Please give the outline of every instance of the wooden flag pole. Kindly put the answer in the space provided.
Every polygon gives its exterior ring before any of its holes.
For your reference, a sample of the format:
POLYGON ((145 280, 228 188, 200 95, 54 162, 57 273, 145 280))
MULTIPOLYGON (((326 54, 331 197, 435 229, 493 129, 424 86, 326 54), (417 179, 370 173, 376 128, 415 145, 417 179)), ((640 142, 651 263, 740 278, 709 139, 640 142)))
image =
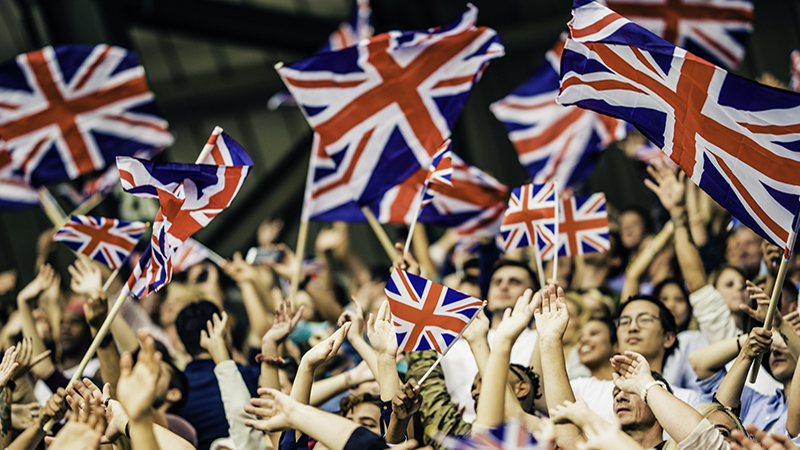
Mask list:
POLYGON ((403 258, 407 255, 413 236, 416 224, 418 220, 419 215, 421 211, 423 197, 424 197, 427 186, 424 184, 415 202, 415 211, 412 217, 412 221, 410 225, 408 233, 403 252, 403 258))
POLYGON ((295 265, 293 269, 291 284, 291 290, 290 301, 293 309, 295 305, 295 298, 297 294, 302 273, 302 265, 304 257, 307 238, 309 221, 306 219, 301 219, 301 221, 298 233, 298 238, 296 248, 296 258, 295 265))
POLYGON ((558 254, 559 252, 559 207, 560 201, 557 184, 558 179, 554 179, 554 189, 555 201, 554 218, 555 216, 554 225, 554 236, 553 277, 552 279, 553 283, 557 283, 558 254))
POLYGON ((37 190, 38 196, 42 207, 45 213, 48 217, 56 230, 60 229, 67 222, 66 215, 57 203, 48 189, 44 185, 37 190))
POLYGON ((97 192, 81 203, 69 214, 72 215, 84 215, 88 213, 98 205, 102 202, 105 197, 99 192, 97 192))
POLYGON ((368 206, 363 206, 361 209, 368 221, 370 226, 378 238, 388 257, 393 261, 397 258, 397 254, 392 244, 391 240, 368 206))
POLYGON ((467 324, 459 333, 456 337, 451 343, 438 358, 434 363, 417 383, 417 387, 420 387, 422 384, 432 372, 436 366, 440 363, 443 358, 449 351, 458 340, 462 337, 463 333, 471 324, 480 313, 484 309, 488 302, 484 300, 481 306, 476 314, 471 318, 467 324))
MULTIPOLYGON (((208 156, 213 149, 215 145, 215 139, 214 142, 207 142, 204 146, 201 152, 196 161, 196 164, 203 164, 203 162, 208 156)), ((219 126, 215 126, 210 139, 222 133, 223 129, 219 126)))

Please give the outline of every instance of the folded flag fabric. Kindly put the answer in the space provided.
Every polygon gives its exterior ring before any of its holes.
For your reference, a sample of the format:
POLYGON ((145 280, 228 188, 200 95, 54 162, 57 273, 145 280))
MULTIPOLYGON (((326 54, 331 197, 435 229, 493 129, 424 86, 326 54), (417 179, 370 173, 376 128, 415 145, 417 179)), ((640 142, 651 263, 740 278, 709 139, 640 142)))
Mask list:
POLYGON ((53 237, 53 241, 62 242, 74 251, 117 270, 123 265, 147 228, 147 224, 140 222, 128 222, 109 218, 72 215, 69 220, 53 237))
POLYGON ((279 68, 278 72, 303 111, 315 134, 303 208, 303 219, 328 220, 324 216, 340 208, 350 208, 353 201, 360 205, 369 205, 420 170, 427 171, 433 156, 443 141, 450 137, 452 127, 464 106, 471 90, 490 60, 503 55, 504 50, 495 31, 484 27, 476 27, 477 8, 471 7, 455 24, 423 31, 395 32, 379 35, 342 50, 323 53, 279 68))
POLYGON ((579 106, 623 119, 633 124, 666 154, 702 189, 740 221, 775 244, 785 248, 798 210, 800 191, 800 163, 795 155, 800 146, 797 112, 800 108, 800 95, 760 84, 734 75, 667 42, 598 3, 585 1, 575 2, 568 40, 562 60, 562 86, 558 101, 563 104, 579 106))
POLYGON ((205 146, 210 146, 211 148, 208 154, 200 164, 205 164, 221 166, 252 166, 253 162, 248 153, 244 150, 242 146, 226 133, 218 125, 213 131, 205 146))
POLYGON ((187 238, 177 249, 172 259, 173 272, 181 273, 187 271, 189 268, 202 262, 209 257, 210 253, 209 249, 202 244, 191 238, 187 238))
POLYGON ((525 168, 533 183, 540 184, 558 179, 566 186, 578 185, 590 176, 602 151, 613 142, 626 136, 626 128, 622 120, 575 107, 565 107, 554 101, 559 92, 561 57, 567 33, 563 33, 554 47, 546 53, 545 58, 534 75, 504 98, 490 105, 491 112, 503 123, 516 150, 519 161, 525 168))
POLYGON ((405 351, 429 350, 433 349, 442 354, 452 345, 464 329, 483 307, 483 301, 443 286, 434 282, 399 269, 394 269, 386 286, 385 291, 388 298, 399 349, 405 351))
MULTIPOLYGON (((134 53, 119 47, 104 45, 65 45, 45 48, 18 56, 13 60, 0 64, 0 184, 7 186, 41 186, 71 179, 99 170, 113 163, 116 156, 133 154, 144 149, 160 150, 172 144, 173 138, 168 129, 168 123, 157 112, 154 94, 149 90, 143 69, 134 53)), ((26 207, 34 203, 29 191, 17 189, 0 189, 0 208, 26 207)))
POLYGON ((451 179, 453 174, 453 168, 451 158, 451 149, 452 145, 449 138, 440 148, 433 157, 427 176, 423 184, 421 202, 420 208, 423 208, 432 201, 435 195, 435 191, 427 188, 432 185, 452 186, 453 184, 451 179))
POLYGON ((559 238, 556 242, 554 234, 556 229, 552 223, 541 223, 535 228, 537 235, 537 244, 539 248, 539 252, 543 260, 553 259, 556 255, 561 256, 568 256, 579 255, 594 252, 601 252, 610 250, 608 222, 605 194, 601 193, 596 193, 588 196, 572 196, 562 199, 559 211, 559 238), (554 248, 558 241, 558 251, 554 248))
POLYGON ((547 183, 543 184, 530 184, 513 189, 500 228, 500 234, 505 251, 517 248, 536 245, 536 228, 548 224, 554 227, 556 214, 556 191, 554 183, 547 183))
POLYGON ((540 445, 532 435, 519 420, 512 420, 484 433, 474 432, 467 436, 456 437, 447 435, 437 430, 432 439, 443 448, 451 450, 549 450, 553 447, 540 445))

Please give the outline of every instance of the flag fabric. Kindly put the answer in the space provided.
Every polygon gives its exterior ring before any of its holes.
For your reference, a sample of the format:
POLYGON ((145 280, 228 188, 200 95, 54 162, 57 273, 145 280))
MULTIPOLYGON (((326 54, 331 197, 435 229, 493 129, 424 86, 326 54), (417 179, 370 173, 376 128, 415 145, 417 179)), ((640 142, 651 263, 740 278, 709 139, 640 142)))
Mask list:
POLYGON ((434 155, 432 159, 428 174, 423 184, 421 199, 420 210, 432 201, 436 193, 428 187, 435 184, 453 187, 452 179, 453 169, 451 157, 451 141, 448 139, 439 149, 434 155))
POLYGON ((790 57, 790 82, 789 86, 792 91, 796 92, 800 92, 800 51, 796 50, 793 50, 790 57))
POLYGON ((191 238, 187 238, 177 249, 172 259, 172 264, 173 272, 181 273, 186 271, 191 267, 200 263, 207 259, 210 254, 209 249, 202 244, 191 238))
POLYGON ((753 4, 751 0, 606 0, 607 7, 669 42, 690 52, 716 65, 728 68, 737 68, 741 65, 748 42, 753 29, 753 4))
POLYGON ((566 186, 576 185, 591 175, 601 152, 613 142, 626 136, 624 122, 614 118, 575 107, 564 107, 555 101, 560 85, 560 62, 566 36, 564 32, 554 47, 546 53, 545 58, 534 75, 504 98, 492 104, 490 108, 498 120, 503 123, 516 150, 519 160, 535 183, 540 184, 558 179, 566 186))
POLYGON ((279 68, 278 72, 300 106, 315 133, 312 149, 312 160, 307 180, 302 219, 329 220, 325 216, 339 208, 349 208, 353 199, 359 205, 368 205, 422 169, 426 171, 435 152, 447 138, 472 89, 490 60, 503 55, 504 51, 495 30, 476 26, 477 8, 471 7, 455 24, 424 31, 386 33, 341 50, 319 54, 279 68))
POLYGON ((207 142, 206 146, 212 146, 208 155, 200 164, 205 164, 221 166, 252 166, 253 162, 248 153, 232 138, 219 127, 215 127, 207 142))
POLYGON ((503 219, 500 229, 500 234, 505 251, 517 248, 536 245, 536 228, 547 224, 554 226, 555 221, 556 191, 554 183, 546 183, 544 184, 529 184, 513 189, 503 219))
POLYGON ((534 437, 519 420, 511 420, 484 433, 474 432, 466 436, 449 436, 437 430, 433 438, 441 447, 450 450, 536 450, 553 448, 539 445, 534 437))
MULTIPOLYGON (((170 281, 173 269, 172 259, 180 245, 198 230, 208 225, 212 219, 230 205, 238 192, 248 173, 249 166, 221 166, 169 163, 155 163, 127 157, 120 157, 117 161, 123 189, 142 198, 159 198, 160 207, 153 224, 152 238, 147 253, 127 282, 131 294, 140 298, 160 289, 170 281)), ((252 165, 252 161, 243 149, 244 154, 238 156, 252 165)))
POLYGON ((393 269, 385 290, 388 299, 396 334, 398 346, 401 351, 435 350, 441 354, 454 343, 457 337, 482 308, 483 301, 469 296, 426 279, 398 269, 393 269))
MULTIPOLYGON (((119 47, 104 45, 67 45, 46 48, 17 56, 14 60, 0 64, 0 184, 7 186, 41 186, 79 177, 112 164, 116 156, 133 154, 144 149, 163 149, 174 142, 167 123, 157 112, 153 94, 146 83, 144 71, 135 54, 119 47)), ((0 189, 0 208, 31 206, 32 195, 24 189, 0 189)))
POLYGON ((543 260, 553 259, 555 255, 562 256, 572 256, 595 252, 601 252, 610 250, 608 222, 606 206, 606 199, 604 193, 597 193, 587 196, 571 196, 561 199, 562 204, 559 210, 559 235, 557 252, 555 248, 554 224, 550 223, 541 223, 535 228, 537 235, 537 244, 539 248, 539 252, 543 260))
POLYGON ((53 241, 62 242, 74 251, 117 270, 123 265, 147 228, 146 224, 139 222, 127 222, 116 219, 88 216, 79 216, 73 215, 69 220, 53 237, 53 241))
POLYGON ((797 114, 800 109, 800 95, 791 92, 765 86, 729 73, 663 40, 598 3, 576 2, 570 27, 571 33, 562 58, 562 89, 558 99, 562 104, 573 104, 627 120, 664 151, 689 177, 735 217, 772 242, 785 248, 798 208, 800 162, 795 154, 800 145, 797 114))
MULTIPOLYGON (((330 34, 328 41, 325 44, 317 53, 335 51, 352 46, 364 39, 372 38, 374 30, 371 23, 371 9, 369 0, 356 0, 356 9, 350 19, 342 22, 336 30, 330 34)), ((268 101, 267 105, 270 110, 275 110, 283 106, 297 106, 297 103, 289 92, 284 90, 273 95, 268 101)))

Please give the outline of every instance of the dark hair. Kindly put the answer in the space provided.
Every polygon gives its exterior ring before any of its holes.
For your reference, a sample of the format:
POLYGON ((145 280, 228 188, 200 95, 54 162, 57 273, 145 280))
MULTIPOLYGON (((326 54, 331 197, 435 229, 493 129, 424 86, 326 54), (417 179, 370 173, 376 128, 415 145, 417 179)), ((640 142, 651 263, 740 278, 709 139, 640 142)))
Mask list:
POLYGON ((664 362, 674 351, 674 350, 678 345, 677 334, 678 332, 674 317, 664 304, 653 297, 648 295, 643 295, 639 294, 631 297, 620 305, 614 318, 616 323, 624 310, 631 302, 638 301, 644 301, 649 302, 657 306, 659 310, 659 317, 662 328, 665 332, 670 332, 674 334, 676 338, 672 346, 666 349, 664 353, 664 362))
MULTIPOLYGON (((166 411, 170 413, 177 413, 181 411, 188 399, 189 391, 189 386, 188 379, 184 373, 176 366, 167 348, 161 341, 154 339, 156 350, 162 354, 162 361, 168 365, 170 379, 168 385, 168 390, 177 389, 181 392, 181 399, 177 402, 173 403, 166 411)), ((138 357, 141 347, 132 354, 134 363, 138 362, 138 357)), ((161 405, 152 405, 158 407, 161 405)))
POLYGON ((189 304, 181 310, 176 319, 175 326, 180 339, 188 353, 193 357, 205 352, 200 343, 200 339, 201 331, 205 330, 207 326, 207 321, 211 320, 214 314, 220 314, 219 308, 213 303, 207 300, 203 300, 198 302, 189 304))
POLYGON ((617 217, 621 217, 624 213, 632 212, 640 216, 643 222, 644 230, 643 236, 653 231, 652 229, 653 227, 652 218, 649 211, 641 206, 634 204, 627 206, 619 211, 617 217))
POLYGON ((689 313, 684 323, 676 324, 678 332, 686 330, 691 322, 693 311, 691 304, 689 301, 689 294, 683 281, 677 278, 668 278, 658 283, 653 289, 653 296, 655 299, 660 301, 661 291, 668 285, 676 285, 681 291, 685 299, 689 313))
POLYGON ((613 320, 609 317, 602 317, 600 318, 590 318, 587 322, 597 321, 601 323, 607 327, 609 333, 610 341, 612 346, 617 343, 618 339, 616 332, 616 326, 613 320))
POLYGON ((362 393, 357 395, 349 395, 342 398, 340 402, 340 415, 345 416, 357 406, 363 403, 370 403, 376 405, 379 409, 381 406, 381 401, 379 397, 369 393, 362 393))
POLYGON ((529 408, 531 411, 524 411, 530 414, 534 407, 534 401, 542 397, 542 393, 540 387, 540 378, 538 374, 533 371, 530 367, 519 364, 512 363, 509 367, 510 371, 515 373, 522 381, 528 383, 530 386, 531 403, 529 408))
POLYGON ((530 281, 530 287, 534 292, 540 289, 541 287, 538 282, 538 278, 529 265, 523 262, 514 260, 506 259, 500 259, 495 265, 490 278, 500 269, 506 267, 518 267, 524 269, 527 273, 529 277, 530 281))
POLYGON ((668 381, 664 378, 662 374, 656 371, 651 371, 651 375, 654 379, 654 380, 663 382, 665 384, 666 388, 670 393, 674 395, 673 389, 671 387, 668 381))
POLYGON ((284 362, 280 364, 279 369, 285 372, 290 383, 294 383, 299 367, 297 361, 293 358, 289 356, 283 357, 284 362))
POLYGON ((459 281, 459 285, 463 284, 464 283, 471 284, 477 286, 479 286, 479 281, 478 277, 467 275, 466 275, 459 281))

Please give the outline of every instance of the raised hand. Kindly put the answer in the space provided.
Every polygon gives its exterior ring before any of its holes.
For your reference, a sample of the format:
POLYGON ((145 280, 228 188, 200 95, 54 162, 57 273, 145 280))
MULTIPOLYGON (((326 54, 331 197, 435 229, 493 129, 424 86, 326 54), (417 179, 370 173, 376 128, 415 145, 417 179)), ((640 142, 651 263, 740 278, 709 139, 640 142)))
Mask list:
POLYGON ((476 317, 468 327, 463 332, 462 336, 468 343, 472 344, 484 339, 488 340, 488 333, 490 326, 490 322, 485 314, 483 309, 481 309, 476 317))
POLYGON ((93 450, 99 448, 100 440, 106 427, 104 408, 100 400, 92 396, 87 399, 82 399, 78 396, 66 395, 67 402, 73 411, 67 424, 57 435, 50 445, 50 450, 93 450))
POLYGON ((315 250, 318 256, 322 256, 327 251, 332 251, 337 258, 341 258, 345 256, 349 243, 348 229, 345 223, 336 223, 331 228, 320 230, 317 236, 315 244, 315 250))
MULTIPOLYGON (((126 432, 125 430, 130 420, 121 404, 117 401, 110 398, 110 384, 106 383, 101 394, 103 402, 106 406, 106 418, 108 425, 101 442, 106 443, 113 443, 126 432)), ((93 395, 98 395, 99 388, 87 379, 83 379, 86 386, 92 391, 93 395)))
POLYGON ((404 245, 401 243, 396 243, 394 247, 398 250, 397 257, 393 263, 394 268, 400 269, 417 276, 421 274, 420 266, 410 251, 403 256, 404 245))
POLYGON ((744 345, 742 346, 740 354, 742 354, 744 358, 751 360, 755 359, 757 356, 767 352, 771 349, 772 337, 772 332, 760 327, 754 327, 750 332, 744 345))
POLYGON ((291 280, 295 269, 296 260, 296 256, 294 252, 284 244, 279 243, 274 246, 284 254, 280 261, 265 261, 264 264, 270 267, 281 277, 291 280))
POLYGON ((760 429, 753 424, 749 424, 744 427, 756 441, 751 439, 743 433, 737 430, 732 431, 732 436, 738 443, 731 443, 731 449, 739 450, 743 447, 749 450, 798 450, 798 448, 788 436, 776 433, 768 433, 760 429))
POLYGON ((223 269, 225 273, 237 283, 237 284, 250 283, 255 281, 259 275, 258 270, 246 262, 242 257, 240 252, 235 252, 231 261, 227 263, 223 269))
POLYGON ((291 301, 285 300, 279 304, 275 312, 274 321, 272 326, 262 339, 262 349, 265 344, 273 344, 276 346, 283 342, 291 333, 299 321, 302 315, 304 307, 302 306, 296 311, 292 313, 291 301))
POLYGON ((251 414, 264 418, 260 420, 253 420, 249 419, 244 421, 244 425, 266 432, 283 431, 287 429, 295 428, 291 421, 291 415, 294 409, 298 406, 298 402, 290 397, 274 389, 265 388, 261 388, 256 392, 262 396, 269 395, 272 399, 267 399, 255 397, 250 400, 251 405, 245 407, 245 411, 251 414))
POLYGON ((210 353, 215 363, 218 364, 223 361, 230 360, 230 356, 227 349, 226 338, 228 318, 227 312, 222 311, 222 317, 214 313, 211 320, 207 321, 207 330, 201 330, 200 343, 201 347, 210 353))
POLYGON ((800 335, 800 314, 796 310, 791 312, 782 318, 790 325, 796 334, 800 335))
POLYGON ((658 162, 655 166, 651 165, 647 167, 647 171, 653 178, 655 182, 645 178, 644 183, 650 190, 656 194, 664 207, 674 217, 683 213, 685 205, 685 175, 682 171, 678 173, 663 162, 658 162))
POLYGON ((18 293, 18 301, 25 302, 35 299, 55 281, 55 273, 51 266, 46 264, 41 266, 40 267, 37 276, 24 288, 18 293))
POLYGON ((302 357, 301 364, 307 365, 312 371, 331 358, 338 352, 351 325, 350 323, 345 323, 342 327, 337 330, 329 337, 313 347, 302 357))
POLYGON ((94 262, 85 261, 82 259, 78 259, 72 265, 67 268, 72 277, 70 287, 75 293, 83 295, 90 299, 104 297, 102 289, 103 280, 101 271, 94 262))
POLYGON ((576 402, 565 401, 560 405, 550 408, 549 412, 550 417, 554 423, 558 424, 567 423, 572 423, 581 428, 589 423, 596 422, 600 417, 590 410, 583 399, 577 398, 576 402))
POLYGON ((47 350, 38 355, 34 359, 33 354, 33 347, 32 338, 28 337, 19 342, 16 347, 18 355, 16 361, 19 365, 13 371, 11 379, 15 381, 26 375, 30 370, 34 366, 46 358, 51 355, 51 350, 47 350))
POLYGON ((565 296, 562 288, 552 284, 543 290, 538 295, 540 305, 534 309, 534 314, 539 340, 543 342, 549 341, 560 343, 569 321, 569 316, 565 300, 565 296))
POLYGON ((93 335, 95 336, 105 321, 108 314, 108 302, 104 297, 100 296, 101 297, 90 297, 83 306, 83 308, 85 319, 91 330, 93 335))
POLYGON ((395 357, 398 351, 397 337, 395 333, 388 301, 383 301, 376 318, 371 313, 367 325, 367 332, 370 343, 375 351, 377 355, 382 355, 395 357))
POLYGON ((634 352, 627 351, 622 354, 611 357, 611 364, 615 371, 613 378, 614 384, 621 390, 630 394, 639 395, 644 388, 650 383, 654 381, 651 372, 649 364, 641 354, 634 352))
POLYGON ((155 350, 155 340, 145 331, 139 331, 140 349, 135 367, 131 354, 127 352, 122 355, 120 362, 120 373, 117 388, 117 396, 130 419, 136 421, 150 414, 155 394, 155 390, 160 372, 161 353, 155 350))
POLYGON ((3 295, 13 290, 16 285, 17 279, 17 274, 16 270, 11 269, 0 273, 0 295, 3 295))
POLYGON ((284 225, 283 219, 275 219, 273 220, 264 220, 259 226, 257 232, 258 246, 264 247, 273 244, 277 238, 284 225))
POLYGON ((43 426, 52 419, 55 422, 59 422, 66 414, 68 406, 66 399, 67 391, 63 388, 59 387, 56 392, 46 401, 44 406, 41 407, 38 419, 41 427, 43 426))
POLYGON ((363 335, 365 322, 362 308, 355 296, 351 296, 351 303, 354 309, 352 310, 344 310, 337 321, 337 326, 342 327, 344 323, 349 322, 352 324, 347 336, 348 340, 352 342, 353 340, 363 339, 363 335))
POLYGON ((414 378, 410 378, 407 382, 398 389, 392 399, 392 412, 399 420, 404 420, 418 411, 421 405, 422 399, 420 392, 420 388, 414 378))
POLYGON ((0 363, 0 387, 5 387, 8 382, 11 378, 15 370, 18 366, 18 363, 16 362, 17 354, 15 346, 12 346, 6 350, 0 363))
MULTIPOLYGON (((764 292, 764 290, 757 286, 749 280, 746 281, 746 288, 751 300, 756 302, 756 309, 751 308, 749 305, 744 304, 740 304, 739 308, 756 320, 763 323, 765 321, 770 301, 770 297, 764 292)), ((779 314, 775 314, 773 320, 773 326, 779 326, 782 319, 779 314)))

